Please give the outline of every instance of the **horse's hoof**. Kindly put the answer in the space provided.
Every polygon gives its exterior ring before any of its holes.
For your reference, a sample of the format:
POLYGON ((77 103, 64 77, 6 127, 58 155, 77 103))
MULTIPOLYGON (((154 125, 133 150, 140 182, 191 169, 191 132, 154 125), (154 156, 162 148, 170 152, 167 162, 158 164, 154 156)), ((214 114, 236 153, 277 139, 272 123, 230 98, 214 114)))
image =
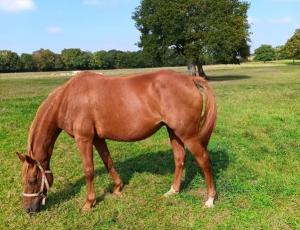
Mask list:
POLYGON ((113 195, 120 196, 122 193, 121 192, 123 188, 123 183, 122 183, 118 185, 113 188, 113 192, 112 190, 113 195))
POLYGON ((214 206, 214 198, 213 197, 209 197, 207 201, 205 203, 205 207, 209 208, 213 208, 214 206))
POLYGON ((112 195, 113 193, 113 195, 118 197, 122 195, 121 191, 117 190, 119 191, 113 191, 112 195))
POLYGON ((173 195, 178 194, 178 191, 174 191, 176 190, 172 187, 174 186, 171 186, 170 190, 163 195, 164 197, 168 197, 173 195))
POLYGON ((96 200, 92 202, 88 201, 87 200, 83 207, 82 210, 85 211, 90 211, 96 204, 96 200))

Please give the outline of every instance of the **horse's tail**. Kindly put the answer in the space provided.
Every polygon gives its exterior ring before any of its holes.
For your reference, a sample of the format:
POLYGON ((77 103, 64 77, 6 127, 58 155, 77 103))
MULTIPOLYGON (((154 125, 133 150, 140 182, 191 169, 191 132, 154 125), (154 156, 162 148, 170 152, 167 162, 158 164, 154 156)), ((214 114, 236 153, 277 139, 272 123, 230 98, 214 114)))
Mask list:
POLYGON ((215 126, 217 114, 217 108, 215 98, 213 94, 212 88, 209 85, 206 80, 205 80, 200 77, 194 77, 194 82, 196 86, 202 95, 203 101, 203 106, 201 115, 199 123, 199 135, 201 143, 205 146, 207 146, 211 135, 213 130, 215 126))

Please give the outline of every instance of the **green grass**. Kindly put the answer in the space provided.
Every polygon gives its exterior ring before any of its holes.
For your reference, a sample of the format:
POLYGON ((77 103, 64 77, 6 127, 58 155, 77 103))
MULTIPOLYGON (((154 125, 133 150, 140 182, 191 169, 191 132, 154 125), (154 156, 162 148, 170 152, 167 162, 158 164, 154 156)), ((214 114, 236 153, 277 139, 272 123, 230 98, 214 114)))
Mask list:
MULTIPOLYGON (((66 72, 50 73, 0 74, 0 173, 1 177, 0 190, 0 229, 183 229, 299 229, 300 177, 300 66, 281 63, 254 64, 250 63, 241 66, 223 65, 206 67, 216 94, 218 105, 218 122, 209 146, 218 194, 218 198, 213 209, 204 209, 204 179, 190 155, 187 159, 183 189, 179 195, 168 198, 161 197, 171 186, 174 168, 172 154, 166 130, 163 129, 147 140, 134 143, 125 143, 109 142, 109 146, 118 171, 126 184, 122 197, 114 197, 108 192, 113 185, 96 151, 94 155, 96 170, 95 184, 98 203, 90 213, 82 213, 81 208, 85 200, 86 191, 79 154, 74 145, 74 141, 64 134, 58 138, 52 159, 52 168, 55 179, 48 201, 43 211, 31 217, 22 211, 21 198, 22 189, 20 175, 21 165, 14 153, 18 150, 25 151, 28 129, 38 106, 52 89, 66 81, 69 77, 66 72)), ((150 70, 127 70, 105 71, 108 75, 142 72, 150 70)), ((175 69, 185 71, 184 67, 175 69)))

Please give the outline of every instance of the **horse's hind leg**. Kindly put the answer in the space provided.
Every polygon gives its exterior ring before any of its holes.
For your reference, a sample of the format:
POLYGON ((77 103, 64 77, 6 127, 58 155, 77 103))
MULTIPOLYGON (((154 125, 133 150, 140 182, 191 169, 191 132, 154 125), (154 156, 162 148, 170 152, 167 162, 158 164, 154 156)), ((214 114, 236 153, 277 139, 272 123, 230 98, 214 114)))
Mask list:
POLYGON ((199 138, 193 138, 186 141, 184 142, 187 147, 191 152, 195 158, 196 161, 203 171, 206 183, 207 189, 207 193, 208 199, 205 204, 208 207, 213 207, 214 197, 215 199, 216 193, 215 188, 213 180, 211 164, 207 150, 205 146, 200 143, 199 138))
POLYGON ((75 138, 81 157, 83 165, 83 169, 86 179, 87 192, 87 196, 86 201, 83 207, 83 210, 88 210, 92 208, 92 206, 94 206, 96 202, 95 192, 93 183, 94 175, 94 170, 92 144, 92 138, 90 138, 80 136, 75 137, 75 138))
POLYGON ((123 186, 123 183, 117 172, 114 167, 113 162, 106 144, 105 140, 97 138, 94 139, 94 144, 99 154, 102 159, 105 166, 107 170, 111 176, 113 180, 114 184, 113 193, 117 195, 120 194, 121 191, 123 186))
POLYGON ((181 183, 181 179, 184 167, 185 158, 186 154, 183 143, 182 142, 170 128, 168 128, 169 135, 173 151, 174 156, 175 170, 174 175, 173 184, 171 187, 171 189, 163 196, 168 196, 179 192, 181 183))

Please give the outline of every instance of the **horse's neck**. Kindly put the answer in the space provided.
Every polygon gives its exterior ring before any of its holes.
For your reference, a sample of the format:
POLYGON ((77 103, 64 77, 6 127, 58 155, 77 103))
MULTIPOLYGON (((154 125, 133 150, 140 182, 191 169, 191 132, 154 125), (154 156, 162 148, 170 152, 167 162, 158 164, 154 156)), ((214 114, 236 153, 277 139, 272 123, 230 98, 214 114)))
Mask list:
POLYGON ((60 131, 56 124, 55 114, 55 110, 52 106, 48 106, 45 102, 39 109, 33 122, 31 126, 28 141, 28 151, 32 158, 39 161, 43 166, 49 168, 49 163, 51 155, 53 150, 54 144, 58 136, 60 131))

